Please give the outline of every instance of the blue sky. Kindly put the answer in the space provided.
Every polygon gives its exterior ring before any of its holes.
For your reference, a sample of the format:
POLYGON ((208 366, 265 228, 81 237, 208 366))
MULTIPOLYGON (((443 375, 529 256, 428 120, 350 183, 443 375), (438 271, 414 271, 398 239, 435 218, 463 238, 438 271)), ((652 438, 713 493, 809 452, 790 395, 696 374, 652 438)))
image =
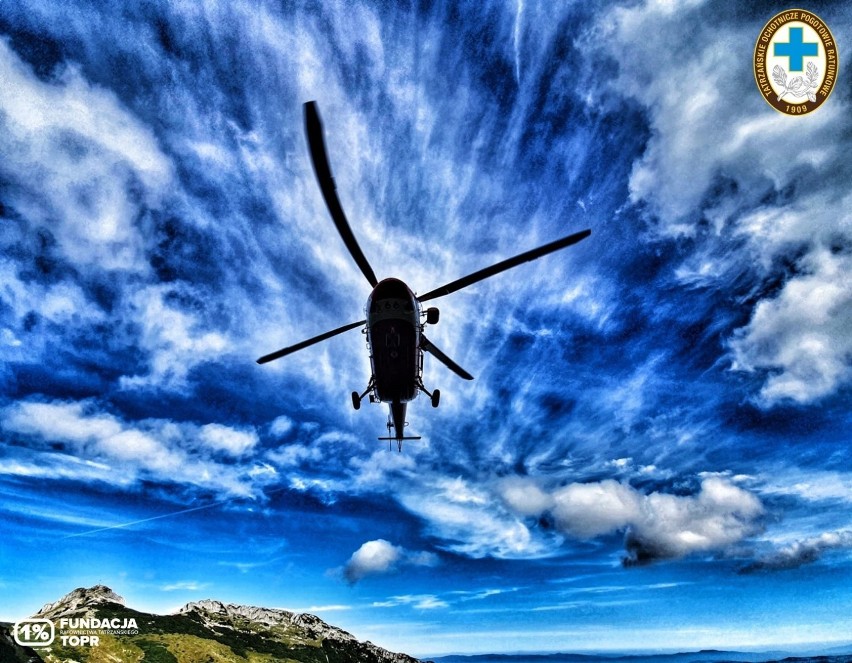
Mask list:
POLYGON ((852 113, 844 46, 852 30, 852 7, 811 2, 840 45, 840 76, 832 97, 809 117, 783 117, 761 99, 751 73, 754 42, 776 3, 638 1, 597 5, 520 1, 481 3, 29 3, 0 4, 0 386, 0 619, 19 619, 78 586, 106 583, 139 609, 162 613, 201 598, 310 611, 380 645, 407 653, 767 646, 846 639, 852 631, 852 479, 848 463, 852 374, 852 113), (441 319, 428 336, 477 378, 465 383, 427 356, 424 383, 443 392, 437 411, 421 398, 409 407, 410 430, 424 437, 397 454, 376 441, 386 422, 384 406, 352 410, 348 393, 366 388, 370 368, 363 338, 355 331, 263 367, 256 357, 362 317, 369 287, 335 232, 314 179, 302 130, 302 102, 318 100, 340 199, 378 277, 397 276, 419 293, 587 226, 594 234, 581 244, 440 299, 441 319))

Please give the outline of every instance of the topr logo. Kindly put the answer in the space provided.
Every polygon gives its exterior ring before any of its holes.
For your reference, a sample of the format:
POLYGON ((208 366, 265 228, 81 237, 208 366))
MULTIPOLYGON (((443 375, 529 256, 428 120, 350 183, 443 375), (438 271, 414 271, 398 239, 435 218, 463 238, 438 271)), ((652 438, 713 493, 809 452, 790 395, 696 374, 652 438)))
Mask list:
POLYGON ((813 13, 799 9, 790 9, 777 14, 768 21, 758 37, 754 52, 754 74, 757 85, 764 99, 776 110, 789 115, 803 115, 814 111, 826 101, 834 88, 838 73, 838 52, 834 38, 827 25, 813 13))

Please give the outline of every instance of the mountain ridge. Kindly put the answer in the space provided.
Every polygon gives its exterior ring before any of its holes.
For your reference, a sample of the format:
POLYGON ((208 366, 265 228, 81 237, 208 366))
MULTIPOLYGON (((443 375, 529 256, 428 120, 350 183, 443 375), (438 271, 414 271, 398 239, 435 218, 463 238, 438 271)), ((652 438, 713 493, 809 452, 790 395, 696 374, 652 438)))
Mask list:
POLYGON ((347 631, 328 624, 315 615, 270 608, 241 605, 208 599, 188 603, 174 613, 167 615, 140 612, 128 607, 124 599, 104 584, 88 588, 79 587, 54 602, 45 604, 32 618, 54 621, 57 637, 49 647, 19 648, 11 637, 11 629, 6 629, 0 642, 0 661, 39 660, 51 663, 70 660, 81 663, 108 660, 119 662, 184 663, 256 663, 278 661, 298 663, 419 663, 418 659, 403 653, 390 652, 368 641, 361 641, 347 631))

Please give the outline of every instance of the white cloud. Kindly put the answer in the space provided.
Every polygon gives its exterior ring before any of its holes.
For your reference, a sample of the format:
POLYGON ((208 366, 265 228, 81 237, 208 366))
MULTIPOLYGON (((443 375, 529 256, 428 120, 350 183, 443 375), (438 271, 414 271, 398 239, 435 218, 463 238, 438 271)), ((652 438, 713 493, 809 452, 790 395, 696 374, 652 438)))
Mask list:
POLYGON ((624 430, 629 430, 638 420, 643 420, 647 413, 649 394, 654 393, 661 374, 660 365, 664 363, 664 358, 660 356, 653 356, 636 368, 632 375, 622 380, 616 381, 614 385, 599 395, 613 414, 614 419, 621 425, 624 430))
MULTIPOLYGON (((317 473, 322 474, 322 468, 335 467, 348 464, 357 465, 359 461, 357 452, 364 444, 364 440, 357 437, 352 433, 334 429, 320 433, 318 424, 306 423, 300 426, 292 437, 293 438, 266 452, 264 458, 277 467, 285 469, 302 468, 316 468, 317 473)), ((318 488, 325 482, 315 478, 306 483, 318 488)), ((356 478, 355 483, 361 484, 356 478)))
POLYGON ((394 596, 385 601, 379 602, 374 602, 371 606, 382 608, 393 608, 401 606, 411 606, 416 609, 425 610, 440 608, 445 608, 449 606, 447 602, 434 595, 428 594, 419 594, 417 595, 406 595, 394 596))
POLYGON ((69 282, 62 282, 46 285, 30 282, 25 283, 19 279, 19 275, 11 261, 4 260, 0 262, 0 281, 3 285, 2 290, 3 301, 12 308, 17 319, 23 319, 29 312, 35 312, 41 317, 57 324, 67 324, 82 321, 92 324, 104 321, 105 317, 102 311, 92 306, 79 286, 69 282))
POLYGON ((210 586, 209 583, 201 583, 197 581, 180 581, 173 583, 167 584, 161 587, 161 590, 166 592, 177 591, 184 591, 195 592, 200 591, 210 586))
POLYGON ((619 531, 627 532, 628 562, 642 562, 660 558, 678 558, 692 553, 723 550, 758 531, 757 519, 763 514, 763 507, 756 496, 722 478, 712 476, 703 479, 698 494, 682 496, 656 492, 645 494, 624 483, 609 479, 598 482, 569 484, 548 494, 532 482, 515 480, 509 483, 513 491, 533 490, 533 501, 518 499, 513 502, 521 507, 520 515, 535 516, 550 512, 559 530, 574 538, 589 539, 619 531), (530 508, 534 504, 540 505, 541 511, 530 508))
POLYGON ((120 383, 125 389, 152 384, 162 388, 182 388, 191 368, 204 361, 215 360, 229 349, 230 341, 218 331, 206 331, 204 322, 190 311, 177 308, 169 304, 170 295, 183 294, 170 286, 159 285, 142 288, 133 294, 128 315, 139 322, 140 334, 137 340, 138 346, 149 353, 148 374, 121 378, 120 383))
POLYGON ((423 551, 409 551, 402 547, 394 545, 383 539, 378 539, 366 542, 357 550, 353 553, 343 570, 344 577, 353 584, 368 576, 383 574, 395 571, 400 565, 427 566, 434 566, 439 561, 434 554, 423 551))
POLYGON ((522 516, 533 516, 541 514, 553 506, 553 497, 541 488, 535 480, 523 477, 508 477, 498 482, 497 491, 509 508, 514 512, 522 516))
POLYGON ((202 426, 199 431, 199 437, 202 442, 214 449, 223 451, 233 456, 241 456, 254 449, 259 441, 257 434, 253 429, 247 429, 241 430, 215 423, 202 426))
POLYGON ((382 574, 391 571, 395 566, 402 556, 402 549, 382 539, 365 542, 359 549, 352 554, 344 569, 344 575, 349 582, 354 583, 369 575, 382 574))
POLYGON ((87 412, 83 402, 67 403, 44 403, 36 401, 28 401, 6 408, 2 425, 4 429, 26 434, 34 434, 71 442, 82 443, 99 438, 103 439, 118 434, 123 429, 113 416, 104 414, 100 415, 87 412))
POLYGON ((0 460, 0 474, 6 475, 50 479, 65 479, 88 482, 102 482, 121 487, 130 487, 137 478, 129 473, 116 473, 109 464, 88 460, 83 460, 73 455, 54 452, 37 452, 31 454, 0 460))
POLYGON ((724 550, 745 538, 758 532, 760 528, 756 520, 763 514, 763 507, 756 496, 721 479, 709 478, 702 481, 700 492, 694 496, 681 496, 653 493, 644 498, 641 517, 630 523, 631 530, 628 539, 629 561, 640 563, 656 559, 681 557, 692 553, 724 550))
MULTIPOLYGON (((132 429, 125 429, 113 435, 96 438, 94 450, 98 456, 103 456, 121 464, 126 464, 165 475, 170 471, 176 470, 188 460, 181 451, 172 449, 166 444, 156 439, 148 433, 132 429)), ((81 423, 85 424, 85 420, 81 419, 81 423)))
POLYGON ((285 436, 293 427, 293 421, 288 417, 284 415, 279 415, 270 425, 270 434, 278 438, 285 436))
POLYGON ((571 484, 555 492, 553 498, 555 503, 553 514, 559 527, 568 533, 579 538, 590 538, 623 528, 641 518, 642 512, 640 494, 629 486, 612 480, 606 480, 599 483, 579 484, 571 484))
MULTIPOLYGON (((427 522, 428 531, 442 539, 446 548, 455 552, 473 557, 523 558, 538 557, 550 555, 561 540, 558 534, 533 531, 524 521, 523 517, 513 512, 487 488, 460 477, 450 478, 437 476, 423 478, 414 489, 401 489, 396 497, 404 507, 427 522)), ((508 493, 510 500, 514 492, 510 489, 508 493)))
POLYGON ((89 84, 75 68, 67 67, 55 82, 43 82, 18 58, 5 41, 0 40, 0 88, 14 93, 0 95, 0 151, 5 155, 0 165, 0 174, 17 184, 7 195, 6 204, 16 208, 29 219, 49 229, 58 241, 62 251, 77 266, 113 270, 141 271, 146 269, 142 238, 134 223, 144 205, 157 205, 172 176, 172 166, 160 149, 153 133, 128 111, 111 92, 89 84))
POLYGON ((838 501, 852 504, 852 473, 823 470, 806 470, 795 468, 776 468, 760 477, 762 484, 761 493, 769 495, 777 495, 792 496, 810 503, 825 501, 838 501))
POLYGON ((389 453, 386 448, 377 450, 368 456, 358 457, 353 457, 349 464, 353 471, 352 479, 355 486, 362 490, 369 491, 383 491, 387 485, 397 482, 411 482, 416 480, 418 469, 417 455, 423 453, 422 448, 419 449, 412 444, 405 448, 404 453, 389 453))
POLYGON ((40 520, 50 521, 50 526, 54 527, 56 523, 65 524, 82 527, 89 529, 109 527, 112 523, 102 519, 104 514, 99 513, 97 518, 91 516, 68 513, 64 510, 56 510, 25 502, 21 503, 5 503, 0 504, 0 508, 3 512, 16 514, 40 520))
POLYGON ((5 431, 28 436, 43 445, 59 442, 71 446, 76 457, 75 462, 66 462, 64 454, 47 451, 38 451, 39 464, 18 461, 0 464, 0 471, 9 474, 68 478, 84 481, 102 481, 117 485, 127 485, 143 479, 207 488, 232 496, 256 496, 263 486, 278 479, 273 467, 252 462, 244 465, 218 462, 211 457, 209 442, 198 444, 206 435, 224 445, 222 449, 239 456, 256 437, 254 431, 229 428, 215 424, 212 429, 189 424, 178 424, 162 419, 150 419, 130 424, 111 414, 100 412, 95 401, 59 402, 22 401, 2 409, 2 427, 5 431))
POLYGON ((322 450, 316 445, 312 445, 309 443, 293 443, 271 450, 265 454, 265 458, 278 467, 283 468, 294 468, 299 466, 306 462, 322 462, 322 450))
POLYGON ((848 275, 852 272, 852 256, 832 253, 826 250, 816 250, 803 259, 802 266, 808 274, 791 279, 776 298, 761 301, 755 309, 751 321, 735 335, 731 342, 735 369, 750 371, 758 369, 768 370, 770 374, 760 392, 761 401, 769 405, 786 400, 798 403, 809 403, 832 393, 842 384, 848 383, 852 377, 852 331, 852 286, 848 275))
POLYGON ((519 587, 511 587, 513 588, 493 589, 488 589, 477 591, 457 591, 453 593, 460 595, 460 601, 476 601, 488 599, 493 596, 497 596, 518 591, 519 587))
POLYGON ((293 610, 291 612, 316 614, 317 613, 334 612, 347 611, 352 609, 352 606, 340 604, 330 604, 332 605, 310 606, 303 609, 293 610))
POLYGON ((44 351, 55 351, 48 347, 50 342, 46 335, 27 332, 27 321, 34 313, 39 321, 51 323, 66 329, 103 324, 108 318, 101 309, 90 301, 80 287, 70 282, 43 284, 31 281, 26 283, 21 279, 19 271, 11 261, 0 260, 0 299, 11 312, 8 328, 3 328, 0 340, 0 358, 4 361, 39 361, 44 351))

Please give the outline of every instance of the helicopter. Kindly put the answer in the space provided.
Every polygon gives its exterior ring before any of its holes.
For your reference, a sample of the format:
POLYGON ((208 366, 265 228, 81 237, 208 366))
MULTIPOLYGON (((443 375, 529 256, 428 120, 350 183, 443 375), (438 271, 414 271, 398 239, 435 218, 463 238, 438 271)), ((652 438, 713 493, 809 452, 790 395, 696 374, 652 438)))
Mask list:
POLYGON ((439 322, 439 309, 435 307, 422 308, 421 303, 445 296, 502 272, 580 242, 591 234, 590 229, 580 231, 487 267, 417 296, 400 278, 386 278, 379 281, 358 243, 340 204, 326 151, 323 126, 316 102, 310 101, 304 104, 305 129, 312 165, 327 209, 348 251, 372 288, 365 307, 366 318, 337 328, 260 357, 256 363, 265 364, 359 327, 365 335, 370 356, 371 376, 363 393, 354 390, 351 394, 353 409, 359 410, 363 399, 368 396, 371 403, 385 403, 389 404, 388 434, 377 439, 396 443, 400 452, 404 440, 418 440, 420 436, 405 436, 407 405, 422 392, 430 398, 432 407, 438 407, 441 394, 439 389, 427 390, 422 381, 424 352, 429 353, 463 380, 474 380, 473 376, 455 362, 428 339, 424 332, 426 326, 439 322))

